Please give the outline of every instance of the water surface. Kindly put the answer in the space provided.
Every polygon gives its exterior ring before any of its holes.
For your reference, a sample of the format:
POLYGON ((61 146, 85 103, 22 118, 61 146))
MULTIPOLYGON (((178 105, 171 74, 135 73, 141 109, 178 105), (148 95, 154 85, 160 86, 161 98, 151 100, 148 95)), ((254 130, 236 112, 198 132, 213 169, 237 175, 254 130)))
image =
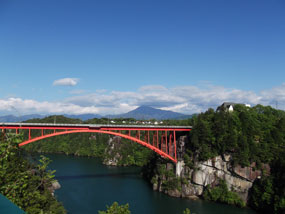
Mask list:
POLYGON ((109 167, 102 164, 99 159, 93 158, 69 156, 56 154, 50 155, 45 155, 54 161, 50 164, 50 168, 56 170, 56 178, 61 185, 61 189, 57 190, 55 194, 59 201, 61 201, 70 214, 81 214, 98 213, 98 210, 106 210, 106 205, 111 205, 115 200, 121 204, 129 203, 131 213, 136 214, 182 214, 185 208, 189 208, 191 213, 202 214, 255 214, 255 212, 249 209, 242 209, 227 205, 213 203, 201 200, 194 201, 192 200, 170 197, 164 194, 152 190, 151 186, 144 180, 140 174, 140 168, 136 167, 109 167))

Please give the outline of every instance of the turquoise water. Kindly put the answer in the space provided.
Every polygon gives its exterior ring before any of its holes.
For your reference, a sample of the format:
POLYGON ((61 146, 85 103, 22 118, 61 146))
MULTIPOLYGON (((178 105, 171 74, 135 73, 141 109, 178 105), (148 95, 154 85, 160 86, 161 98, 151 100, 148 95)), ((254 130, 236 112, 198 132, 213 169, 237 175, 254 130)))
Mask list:
POLYGON ((200 200, 195 201, 186 199, 176 198, 170 197, 166 195, 152 190, 151 186, 140 176, 140 168, 134 167, 109 167, 101 164, 100 160, 94 158, 80 157, 61 155, 45 155, 54 161, 50 164, 50 168, 56 170, 56 178, 61 185, 61 189, 57 190, 55 194, 58 200, 62 202, 70 214, 81 214, 98 213, 98 210, 106 210, 106 205, 111 205, 115 200, 121 204, 129 203, 131 213, 136 214, 182 214, 185 208, 189 208, 191 213, 202 214, 255 214, 254 210, 242 209, 231 206, 213 203, 200 200))
POLYGON ((0 196, 0 213, 7 214, 25 214, 25 212, 18 207, 9 200, 4 196, 1 193, 0 196))

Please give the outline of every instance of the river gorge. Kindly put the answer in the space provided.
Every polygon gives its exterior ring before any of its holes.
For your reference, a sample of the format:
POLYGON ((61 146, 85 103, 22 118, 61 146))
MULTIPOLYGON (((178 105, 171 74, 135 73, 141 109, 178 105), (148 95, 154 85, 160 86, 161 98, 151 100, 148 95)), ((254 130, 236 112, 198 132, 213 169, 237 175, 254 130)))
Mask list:
MULTIPOLYGON (((163 193, 153 191, 152 186, 141 176, 141 168, 137 167, 120 167, 103 165, 99 159, 95 158, 81 157, 58 154, 46 154, 52 161, 50 168, 56 171, 55 175, 61 186, 61 188, 55 191, 55 195, 58 200, 62 202, 64 206, 70 214, 81 214, 96 213, 100 210, 106 210, 106 205, 111 205, 115 200, 121 204, 129 203, 131 213, 138 214, 182 214, 184 209, 189 208, 191 213, 202 214, 228 213, 235 214, 254 214, 255 212, 249 209, 243 209, 232 206, 199 200, 193 200, 171 197, 163 193)), ((36 154, 36 159, 40 156, 36 154)))

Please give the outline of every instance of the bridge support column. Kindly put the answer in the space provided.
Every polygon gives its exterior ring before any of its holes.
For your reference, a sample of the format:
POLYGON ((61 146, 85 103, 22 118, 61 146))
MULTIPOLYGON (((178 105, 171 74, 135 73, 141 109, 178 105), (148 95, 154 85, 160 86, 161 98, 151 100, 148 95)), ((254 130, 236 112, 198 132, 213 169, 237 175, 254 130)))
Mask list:
POLYGON ((165 144, 166 146, 165 151, 168 155, 168 144, 167 135, 167 131, 165 131, 165 144))
POLYGON ((174 143, 173 141, 174 145, 174 148, 175 160, 177 160, 177 153, 176 149, 177 151, 176 146, 176 134, 175 130, 173 130, 174 134, 174 143))
POLYGON ((156 147, 159 148, 159 135, 157 130, 156 132, 156 139, 157 137, 156 143, 156 147))
POLYGON ((176 175, 177 177, 181 177, 181 174, 184 168, 185 164, 183 160, 179 160, 181 161, 177 161, 176 166, 176 175))

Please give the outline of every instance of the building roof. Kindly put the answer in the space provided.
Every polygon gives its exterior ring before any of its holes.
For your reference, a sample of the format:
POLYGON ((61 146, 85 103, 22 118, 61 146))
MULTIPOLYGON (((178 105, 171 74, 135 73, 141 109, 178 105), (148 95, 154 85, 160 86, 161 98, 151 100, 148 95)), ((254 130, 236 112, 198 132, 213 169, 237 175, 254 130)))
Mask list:
POLYGON ((228 107, 237 105, 238 104, 245 105, 241 103, 228 102, 224 102, 221 106, 225 107, 229 108, 228 107))
POLYGON ((228 109, 232 106, 233 107, 236 105, 246 105, 242 103, 227 102, 224 102, 220 107, 219 105, 217 109, 218 111, 224 109, 228 109))

